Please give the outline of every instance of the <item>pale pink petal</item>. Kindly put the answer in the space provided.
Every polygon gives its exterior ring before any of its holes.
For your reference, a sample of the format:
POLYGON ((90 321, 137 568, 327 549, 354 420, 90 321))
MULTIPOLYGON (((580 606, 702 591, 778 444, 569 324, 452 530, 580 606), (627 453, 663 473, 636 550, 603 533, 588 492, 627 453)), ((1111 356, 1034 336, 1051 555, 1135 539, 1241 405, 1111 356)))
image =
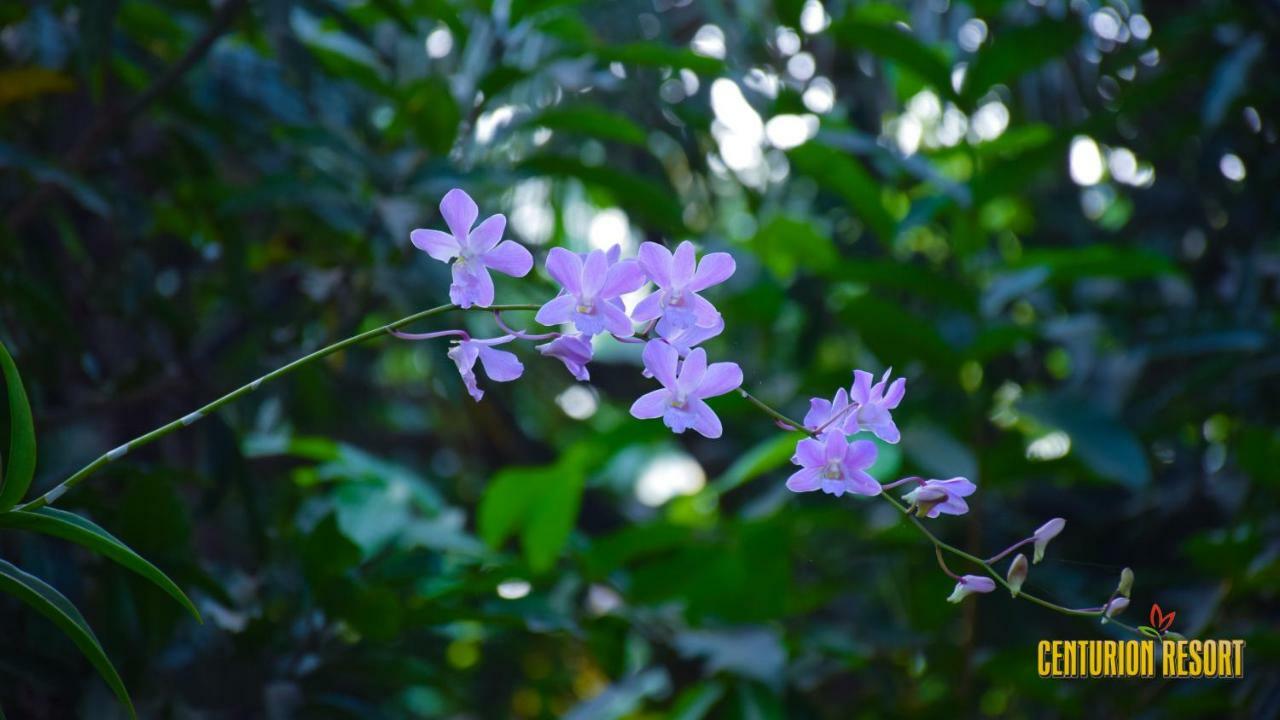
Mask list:
POLYGON ((487 218, 471 231, 468 242, 472 253, 478 255, 483 254, 497 246, 501 240, 506 228, 506 217, 502 214, 496 214, 487 218))
POLYGON ((638 251, 638 258, 642 267, 651 279, 661 287, 671 287, 671 278, 672 254, 662 245, 652 242, 643 242, 638 251))
POLYGON ((597 298, 604 284, 609 269, 605 253, 600 250, 595 250, 588 255, 584 264, 581 276, 581 287, 583 297, 597 298))
POLYGON ((708 301, 700 295, 693 293, 689 293, 686 298, 694 318, 694 324, 704 326, 713 325, 721 320, 721 316, 718 310, 708 301))
POLYGON ((825 446, 818 440, 811 438, 804 438, 796 445, 796 451, 792 459, 792 462, 808 467, 822 467, 825 463, 825 446))
POLYGON ((870 392, 873 376, 868 372, 861 370, 854 370, 854 381, 850 393, 851 401, 861 404, 867 404, 870 400, 870 392))
POLYGON ((440 211, 451 231, 460 244, 465 242, 478 216, 478 206, 465 191, 456 188, 451 190, 445 195, 440 204, 440 211))
POLYGON ((642 353, 642 359, 646 369, 667 388, 674 390, 677 386, 677 364, 679 359, 678 352, 674 347, 660 340, 651 340, 646 344, 642 353))
POLYGON ((692 399, 689 406, 693 419, 690 427, 707 438, 714 439, 721 437, 723 431, 721 421, 712 409, 700 399, 692 399))
POLYGON ((647 296, 640 300, 640 301, 633 310, 631 315, 633 320, 637 322, 646 322, 660 316, 663 312, 662 303, 662 292, 658 291, 647 296))
POLYGON ((821 398, 812 398, 810 402, 810 408, 803 419, 803 423, 806 427, 815 429, 823 425, 830 419, 832 411, 832 402, 821 398))
POLYGON ((415 247, 429 254, 432 258, 443 262, 447 262, 459 254, 460 248, 456 239, 450 234, 430 229, 416 229, 411 232, 410 240, 415 247))
POLYGON ((743 373, 738 364, 731 362, 721 362, 712 364, 707 368, 697 389, 694 393, 699 398, 715 397, 732 391, 740 387, 743 381, 743 373))
POLYGON ((824 462, 841 461, 845 458, 848 448, 848 440, 842 435, 837 433, 833 434, 830 433, 826 435, 824 450, 824 462))
POLYGON ((546 261, 546 268, 549 274, 569 293, 573 295, 581 295, 582 260, 578 255, 560 247, 555 247, 549 251, 546 261))
POLYGON ((899 378, 890 385, 888 390, 885 394, 883 404, 885 408, 891 410, 896 408, 899 404, 905 393, 905 388, 906 378, 899 378))
POLYGON ((482 266, 471 262, 465 266, 456 262, 453 266, 453 283, 450 288, 450 297, 452 302, 462 308, 467 308, 473 306, 486 307, 492 304, 494 299, 494 286, 488 270, 482 266))
POLYGON ((677 388, 686 395, 695 396, 700 385, 707 368, 706 355, 705 351, 700 348, 690 352, 680 369, 677 388))
POLYGON ((541 324, 552 326, 568 323, 571 319, 577 304, 576 298, 572 295, 564 294, 551 299, 540 308, 535 316, 535 320, 541 324))
POLYGON ((635 333, 631 320, 623 310, 609 303, 605 302, 596 306, 597 311, 603 316, 605 327, 610 333, 620 337, 630 337, 635 333))
POLYGON ((527 249, 515 241, 507 240, 487 252, 482 256, 482 260, 485 265, 502 273, 516 277, 524 277, 533 267, 533 257, 527 249))
POLYGON ((842 460, 848 467, 864 469, 874 464, 877 454, 877 449, 874 443, 868 440, 857 440, 849 444, 842 460))
POLYGON ((664 389, 649 392, 637 399, 630 408, 631 415, 639 419, 651 419, 661 417, 668 406, 669 392, 664 389))
POLYGON ((612 265, 608 270, 603 285, 600 290, 600 297, 607 298, 613 298, 639 289, 646 281, 645 275, 639 264, 633 260, 625 260, 612 265))
POLYGON ((732 276, 736 268, 736 264, 732 256, 723 252, 719 252, 705 255, 698 264, 697 270, 688 286, 690 290, 697 292, 722 282, 732 276))
POLYGON ((508 382, 519 378, 523 372, 523 365, 513 353, 503 350, 499 350, 482 345, 479 349, 479 358, 487 376, 492 380, 498 382, 508 382))
POLYGON ((875 496, 881 493, 882 489, 881 485, 872 477, 863 470, 856 470, 851 472, 847 472, 845 477, 847 490, 852 493, 871 496, 875 496))
POLYGON ((693 243, 684 240, 677 248, 673 255, 673 261, 671 267, 671 280, 674 286, 683 288, 688 286, 695 273, 696 255, 693 243))
POLYGON ((817 490, 820 485, 821 469, 814 467, 807 467, 796 472, 790 476, 786 482, 787 489, 793 492, 809 492, 817 490))

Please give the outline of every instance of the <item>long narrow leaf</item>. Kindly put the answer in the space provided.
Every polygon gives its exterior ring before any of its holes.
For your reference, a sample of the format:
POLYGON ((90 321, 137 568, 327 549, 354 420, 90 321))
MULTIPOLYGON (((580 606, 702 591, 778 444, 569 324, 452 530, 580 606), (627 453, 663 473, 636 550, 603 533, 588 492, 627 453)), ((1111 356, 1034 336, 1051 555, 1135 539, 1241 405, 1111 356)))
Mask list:
POLYGON ((200 622, 201 618, 195 606, 179 587, 159 569, 101 527, 87 519, 75 514, 49 507, 45 507, 32 512, 16 511, 0 514, 0 526, 52 535, 81 545, 109 558, 153 583, 176 600, 200 622))
POLYGON ((0 483, 0 511, 11 508, 24 497, 34 475, 36 452, 34 426, 27 397, 17 368, 4 345, 0 342, 0 369, 3 373, 7 391, 11 432, 8 458, 3 479, 0 483))
POLYGON ((48 618, 72 640, 96 669, 134 719, 137 715, 125 686, 96 637, 81 614, 67 598, 42 580, 0 559, 0 590, 16 597, 48 618))

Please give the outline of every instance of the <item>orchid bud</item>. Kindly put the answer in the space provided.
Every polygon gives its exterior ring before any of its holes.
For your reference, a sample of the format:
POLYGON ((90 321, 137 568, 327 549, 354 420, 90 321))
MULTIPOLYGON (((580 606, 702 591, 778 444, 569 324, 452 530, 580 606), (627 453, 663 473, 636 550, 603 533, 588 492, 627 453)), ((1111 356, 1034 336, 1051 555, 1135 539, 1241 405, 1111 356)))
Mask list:
POLYGON ((992 592, 996 586, 995 581, 986 576, 964 575, 959 579, 947 601, 953 603, 958 603, 971 594, 992 592))
POLYGON ((1039 563, 1043 558, 1045 548, 1051 540, 1061 533, 1065 526, 1065 520, 1062 518, 1054 518, 1044 524, 1037 529, 1033 535, 1034 543, 1034 550, 1033 563, 1039 563))
POLYGON ((1131 590, 1134 580, 1134 572, 1127 567, 1122 570, 1119 583, 1116 590, 1116 594, 1124 597, 1129 598, 1131 594, 1131 590))
POLYGON ((926 485, 922 485, 903 496, 903 500, 916 508, 916 515, 920 517, 928 517, 934 508, 948 499, 949 495, 940 488, 926 485))
POLYGON ((1028 576, 1029 564, 1024 554, 1018 553, 1009 566, 1006 578, 1013 596, 1017 597, 1023 584, 1028 576))
POLYGON ((1124 597, 1116 597, 1109 600, 1103 608, 1103 615, 1102 622, 1105 623, 1107 619, 1123 612, 1128 607, 1130 603, 1128 599, 1124 597))

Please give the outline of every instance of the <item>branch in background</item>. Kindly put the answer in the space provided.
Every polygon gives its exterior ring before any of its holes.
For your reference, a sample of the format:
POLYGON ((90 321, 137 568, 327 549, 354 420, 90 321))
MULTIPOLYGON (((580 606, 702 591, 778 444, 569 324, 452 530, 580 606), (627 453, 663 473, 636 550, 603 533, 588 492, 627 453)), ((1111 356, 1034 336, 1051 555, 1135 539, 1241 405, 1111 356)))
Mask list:
MULTIPOLYGON (((61 169, 70 172, 77 171, 87 164, 106 142, 160 96, 172 87, 206 55, 218 38, 228 30, 238 14, 247 4, 248 0, 227 0, 217 11, 205 31, 175 64, 171 66, 119 112, 105 110, 74 144, 61 165, 61 169)), ((55 192, 55 185, 42 182, 26 200, 21 202, 10 211, 6 223, 11 231, 16 232, 41 210, 55 192)))

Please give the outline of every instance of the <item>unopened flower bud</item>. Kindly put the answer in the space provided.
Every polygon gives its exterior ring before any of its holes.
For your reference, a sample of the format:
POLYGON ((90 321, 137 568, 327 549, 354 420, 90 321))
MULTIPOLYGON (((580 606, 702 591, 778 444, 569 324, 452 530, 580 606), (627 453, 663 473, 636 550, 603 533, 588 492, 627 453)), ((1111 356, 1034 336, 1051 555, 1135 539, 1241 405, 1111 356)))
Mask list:
POLYGON ((995 581, 986 576, 964 575, 959 579, 947 601, 953 603, 958 603, 971 594, 992 592, 996 586, 995 581))
POLYGON ((1130 604, 1129 599, 1121 595, 1110 600, 1103 608, 1103 615, 1102 622, 1105 623, 1107 618, 1111 618, 1123 612, 1130 604))
POLYGON ((1024 554, 1018 553, 1010 565, 1007 574, 1006 579, 1009 585, 1013 596, 1017 597, 1023 584, 1028 576, 1029 564, 1024 554))
POLYGON ((1134 579, 1134 572, 1127 567, 1122 570, 1119 583, 1116 590, 1116 594, 1129 599, 1134 579))
POLYGON ((1043 558, 1044 550, 1048 543, 1064 529, 1066 521, 1062 518, 1054 518, 1044 524, 1037 529, 1033 535, 1034 543, 1034 551, 1033 562, 1038 564, 1043 558))

